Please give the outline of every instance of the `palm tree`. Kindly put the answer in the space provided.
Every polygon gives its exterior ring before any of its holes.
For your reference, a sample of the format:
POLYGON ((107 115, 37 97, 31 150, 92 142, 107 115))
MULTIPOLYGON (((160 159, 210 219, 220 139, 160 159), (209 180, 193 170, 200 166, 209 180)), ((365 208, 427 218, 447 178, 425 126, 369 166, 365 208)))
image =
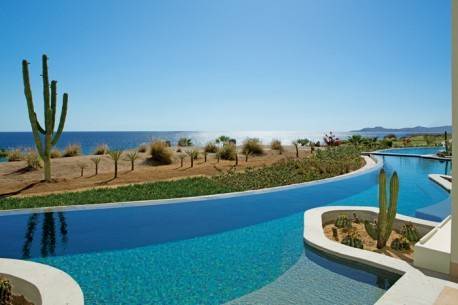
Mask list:
POLYGON ((295 148, 296 152, 296 158, 299 158, 299 144, 297 140, 295 141, 293 141, 292 144, 295 148))
POLYGON ((98 175, 98 168, 99 164, 101 161, 101 157, 95 157, 90 159, 92 160, 91 161, 94 163, 95 167, 95 175, 98 175))
POLYGON ((355 147, 359 147, 364 141, 364 138, 360 135, 353 135, 347 139, 348 143, 350 143, 354 145, 355 147))
POLYGON ((198 156, 198 151, 196 150, 188 150, 190 151, 186 151, 186 154, 190 157, 191 163, 191 169, 193 166, 194 162, 195 158, 196 160, 198 156))
POLYGON ((118 172, 118 163, 121 158, 123 154, 123 151, 117 150, 113 151, 109 151, 108 153, 112 160, 113 160, 114 164, 114 178, 117 178, 118 172))
POLYGON ((230 137, 223 135, 222 135, 216 139, 215 142, 218 144, 224 144, 230 141, 228 140, 231 140, 230 137))
POLYGON ((31 253, 30 253, 33 240, 37 225, 39 221, 39 216, 43 214, 42 231, 40 253, 42 257, 46 257, 50 255, 55 255, 56 244, 58 232, 56 232, 55 215, 56 213, 58 218, 60 225, 59 229, 61 237, 61 242, 64 246, 68 240, 67 236, 68 232, 67 227, 66 220, 63 212, 50 212, 46 213, 35 213, 29 216, 29 218, 25 235, 25 241, 22 250, 22 255, 24 259, 31 258, 31 253))
POLYGON ((131 162, 131 171, 134 171, 135 162, 139 157, 138 152, 136 151, 131 151, 127 153, 126 159, 131 162))

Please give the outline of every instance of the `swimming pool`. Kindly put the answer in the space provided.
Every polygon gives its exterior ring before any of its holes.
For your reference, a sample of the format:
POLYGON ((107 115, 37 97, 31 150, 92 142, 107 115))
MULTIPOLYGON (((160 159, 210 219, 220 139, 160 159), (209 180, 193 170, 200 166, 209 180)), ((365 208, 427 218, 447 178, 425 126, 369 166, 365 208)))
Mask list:
MULTIPOLYGON (((377 205, 377 169, 365 173, 327 183, 318 183, 305 187, 296 186, 273 191, 161 205, 35 214, 25 214, 0 216, 0 229, 3 235, 0 250, 1 257, 27 258, 54 266, 67 272, 81 285, 87 304, 219 304, 227 302, 238 304, 283 304, 295 299, 307 304, 331 304, 348 303, 349 299, 354 304, 373 304, 397 278, 381 271, 338 261, 309 248, 303 244, 303 211, 316 206, 341 204, 350 205, 377 205)), ((427 174, 450 172, 449 163, 426 159, 383 156, 384 166, 388 173, 397 170, 400 178, 399 213, 414 215, 416 209, 445 199, 449 194, 427 179, 427 174)))

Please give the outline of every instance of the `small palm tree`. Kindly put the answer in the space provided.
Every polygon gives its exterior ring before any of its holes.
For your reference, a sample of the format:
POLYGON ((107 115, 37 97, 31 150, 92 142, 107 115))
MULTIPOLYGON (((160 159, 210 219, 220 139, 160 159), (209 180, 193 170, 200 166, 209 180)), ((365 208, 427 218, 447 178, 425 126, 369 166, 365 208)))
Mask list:
POLYGON ((299 158, 299 144, 297 140, 295 141, 293 141, 292 144, 295 148, 296 152, 296 158, 299 158))
POLYGON ((194 162, 195 158, 196 160, 198 156, 198 151, 196 150, 188 150, 190 151, 186 151, 186 154, 190 157, 191 163, 191 169, 193 166, 194 162))
POLYGON ((114 164, 114 178, 117 178, 118 172, 118 163, 121 158, 123 154, 123 151, 117 150, 113 151, 109 151, 108 153, 110 157, 113 160, 114 164))
POLYGON ((360 135, 353 135, 347 139, 347 141, 357 147, 358 147, 364 142, 364 138, 360 135))
POLYGON ((90 159, 92 160, 91 161, 94 163, 95 167, 95 175, 98 175, 98 168, 99 164, 101 161, 101 157, 95 157, 90 159))
POLYGON ((224 144, 230 141, 228 140, 231 140, 230 137, 223 135, 222 135, 216 139, 215 142, 218 144, 224 144))
POLYGON ((252 152, 248 150, 243 150, 242 153, 244 154, 245 158, 245 162, 248 162, 249 155, 250 157, 252 154, 252 152))
POLYGON ((181 153, 177 156, 180 158, 180 167, 183 167, 184 161, 185 157, 186 159, 186 154, 181 153))
POLYGON ((130 162, 131 164, 131 171, 134 171, 135 163, 135 162, 139 157, 138 152, 136 151, 129 151, 126 156, 126 160, 130 162))
POLYGON ((84 169, 85 169, 89 166, 86 163, 82 162, 78 162, 78 168, 79 166, 81 173, 80 171, 81 175, 79 176, 83 177, 84 173, 84 169))

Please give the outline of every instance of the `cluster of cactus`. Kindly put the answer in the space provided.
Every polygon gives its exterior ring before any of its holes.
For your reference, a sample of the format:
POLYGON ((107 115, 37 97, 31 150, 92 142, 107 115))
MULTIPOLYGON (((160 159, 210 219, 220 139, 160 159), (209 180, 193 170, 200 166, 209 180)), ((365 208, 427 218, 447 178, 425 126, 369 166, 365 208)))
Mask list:
POLYGON ((410 250, 410 244, 406 237, 401 237, 393 240, 390 245, 391 249, 399 251, 405 251, 410 250))
POLYGON ((375 240, 377 240, 377 248, 380 249, 384 248, 391 234, 393 224, 397 210, 397 204, 399 188, 399 180, 396 172, 393 173, 390 180, 390 194, 389 205, 387 205, 386 182, 386 175, 384 170, 382 169, 379 175, 379 208, 378 219, 376 222, 372 223, 365 221, 365 228, 369 236, 375 240))
POLYGON ((0 305, 13 305, 13 301, 12 288, 10 283, 9 280, 8 280, 4 278, 0 278, 0 305))
POLYGON ((402 226, 401 232, 402 236, 406 238, 408 241, 413 242, 417 242, 420 238, 416 228, 413 224, 409 223, 402 226))
POLYGON ((45 123, 43 128, 39 122, 34 107, 28 67, 29 63, 25 60, 22 61, 24 91, 27 103, 29 118, 31 125, 34 139, 37 150, 44 163, 44 178, 47 182, 51 181, 51 148, 56 145, 63 131, 67 112, 68 98, 68 93, 63 93, 63 101, 59 124, 57 130, 55 131, 55 125, 57 110, 57 81, 53 80, 49 83, 48 73, 47 56, 43 54, 42 59, 42 70, 44 101, 44 119, 45 123))
POLYGON ((355 233, 350 233, 352 234, 348 234, 343 238, 341 243, 348 246, 356 248, 363 249, 363 243, 359 235, 355 233))
POLYGON ((345 228, 347 229, 352 227, 352 221, 346 216, 348 215, 339 215, 336 220, 334 225, 338 228, 345 228))

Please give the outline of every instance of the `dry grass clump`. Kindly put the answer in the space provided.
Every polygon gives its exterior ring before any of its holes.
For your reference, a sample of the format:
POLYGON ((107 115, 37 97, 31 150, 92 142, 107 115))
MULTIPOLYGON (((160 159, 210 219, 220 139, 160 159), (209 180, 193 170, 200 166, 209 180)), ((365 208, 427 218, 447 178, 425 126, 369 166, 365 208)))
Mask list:
POLYGON ((147 160, 154 165, 161 164, 159 165, 170 164, 172 163, 172 159, 173 153, 165 141, 159 140, 154 140, 150 145, 150 158, 147 160))
POLYGON ((93 153, 95 155, 104 155, 108 154, 109 150, 109 146, 106 144, 99 144, 95 149, 93 153))
POLYGON ((63 157, 72 157, 81 155, 81 146, 77 144, 70 144, 64 149, 63 153, 63 157))
POLYGON ((280 140, 276 139, 273 139, 271 143, 271 149, 273 150, 277 150, 281 154, 283 153, 284 149, 280 140))
POLYGON ((226 143, 220 148, 217 154, 218 154, 218 159, 229 160, 235 160, 237 152, 236 151, 236 146, 232 144, 228 143, 226 143))
POLYGON ((137 150, 138 150, 138 152, 142 153, 146 153, 148 149, 148 144, 144 143, 140 145, 137 150))
POLYGON ((7 153, 6 158, 8 162, 11 162, 20 161, 24 159, 24 155, 22 151, 19 149, 8 150, 7 153))
POLYGON ((264 152, 260 139, 256 138, 248 138, 243 142, 242 149, 243 154, 254 155, 262 155, 264 152))
POLYGON ((52 148, 50 153, 50 157, 53 159, 54 158, 60 158, 62 157, 62 153, 59 149, 55 148, 52 148))
POLYGON ((42 161, 38 154, 35 150, 30 149, 30 150, 27 151, 25 155, 25 159, 27 163, 27 168, 29 169, 33 169, 35 170, 43 167, 42 161))
POLYGON ((216 153, 218 150, 218 148, 214 142, 209 142, 205 145, 204 150, 204 152, 209 153, 216 153))

